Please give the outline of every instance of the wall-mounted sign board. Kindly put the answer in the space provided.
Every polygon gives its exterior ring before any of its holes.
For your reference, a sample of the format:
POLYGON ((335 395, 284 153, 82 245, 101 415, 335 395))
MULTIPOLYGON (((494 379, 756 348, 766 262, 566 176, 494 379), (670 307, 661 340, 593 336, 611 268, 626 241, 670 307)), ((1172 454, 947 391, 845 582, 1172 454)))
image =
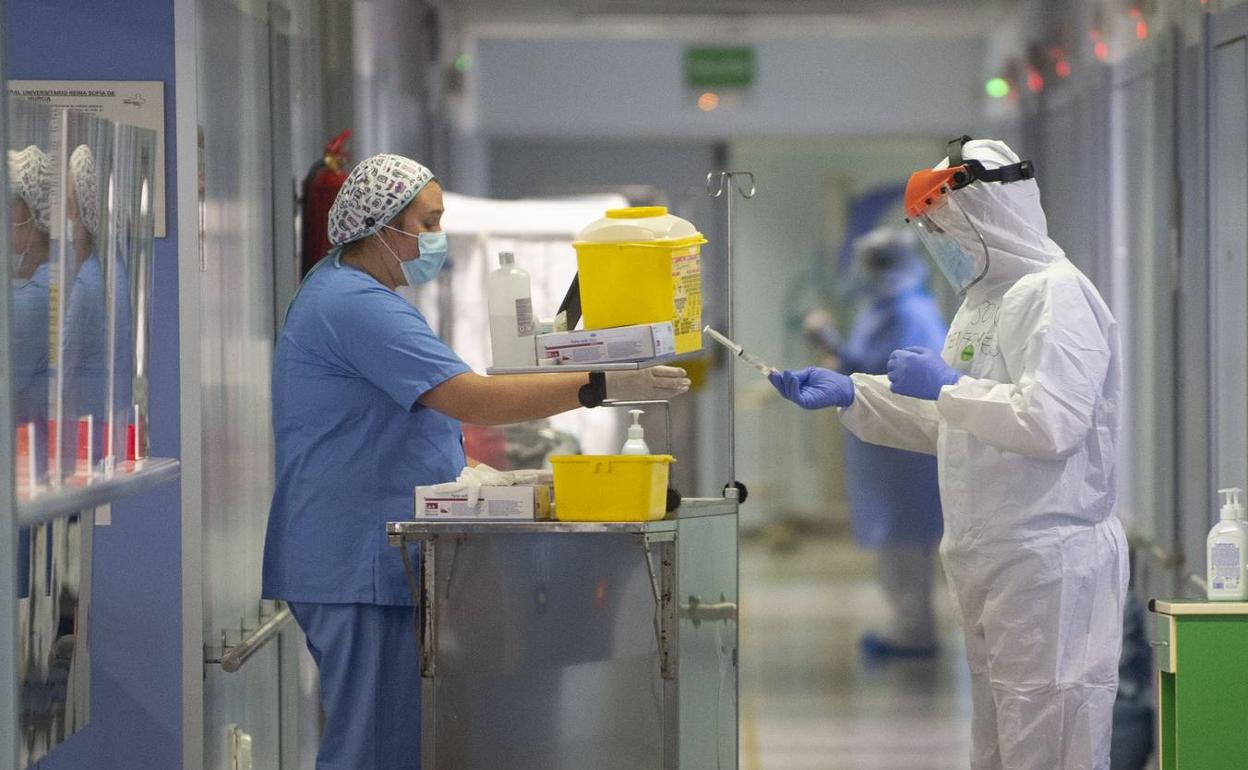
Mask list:
POLYGON ((164 83, 160 81, 71 81, 9 80, 8 85, 9 92, 14 95, 52 105, 90 112, 106 119, 156 131, 157 139, 154 191, 155 237, 166 237, 166 228, 164 83))
POLYGON ((685 53, 685 77, 686 85, 691 88, 746 88, 753 84, 755 69, 754 48, 746 46, 718 47, 703 46, 687 47, 685 53))

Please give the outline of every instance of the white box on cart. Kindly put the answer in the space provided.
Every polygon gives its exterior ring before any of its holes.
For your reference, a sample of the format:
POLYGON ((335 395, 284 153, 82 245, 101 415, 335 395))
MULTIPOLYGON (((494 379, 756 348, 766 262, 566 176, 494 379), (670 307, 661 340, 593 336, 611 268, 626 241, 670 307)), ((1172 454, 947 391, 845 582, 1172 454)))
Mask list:
POLYGON ((641 361, 675 354, 675 333, 671 322, 656 323, 595 330, 580 330, 537 335, 535 343, 538 364, 586 364, 641 361))
POLYGON ((415 490, 414 519, 503 520, 539 520, 551 518, 551 488, 546 485, 517 485, 508 487, 480 487, 479 499, 474 504, 468 502, 467 493, 438 493, 433 486, 418 486, 415 490))

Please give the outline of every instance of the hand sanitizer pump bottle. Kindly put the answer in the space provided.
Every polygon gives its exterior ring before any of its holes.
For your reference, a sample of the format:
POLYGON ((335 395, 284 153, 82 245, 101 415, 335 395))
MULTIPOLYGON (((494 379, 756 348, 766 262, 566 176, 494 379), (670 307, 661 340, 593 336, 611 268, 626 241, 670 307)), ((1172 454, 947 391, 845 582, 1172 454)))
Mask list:
POLYGON ((1225 497, 1220 516, 1220 520, 1211 531, 1207 540, 1207 575, 1208 599, 1218 601, 1248 601, 1248 522, 1244 522, 1244 508, 1240 501, 1241 490, 1237 488, 1218 490, 1225 497))
POLYGON ((622 455, 647 455, 652 454, 644 438, 644 430, 639 421, 644 412, 638 408, 629 411, 634 423, 628 429, 628 437, 621 450, 622 455))

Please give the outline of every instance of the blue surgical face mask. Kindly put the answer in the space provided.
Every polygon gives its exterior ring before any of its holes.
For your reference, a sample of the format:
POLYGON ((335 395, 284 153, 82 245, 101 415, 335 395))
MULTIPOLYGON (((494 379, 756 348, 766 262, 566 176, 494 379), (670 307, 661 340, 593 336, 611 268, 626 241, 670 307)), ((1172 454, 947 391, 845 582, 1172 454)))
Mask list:
POLYGON ((954 289, 960 293, 965 292, 975 280, 974 265, 974 258, 957 240, 951 237, 937 239, 927 239, 926 243, 933 260, 954 289))
POLYGON ((945 216, 945 228, 935 222, 932 215, 925 213, 913 218, 912 223, 922 242, 943 274, 957 293, 962 294, 987 276, 990 262, 988 249, 978 230, 962 210, 950 199, 947 211, 938 212, 945 216), (977 248, 980 256, 979 260, 964 244, 973 244, 970 248, 977 248), (982 268, 977 270, 977 263, 982 261, 982 268), (957 229, 957 235, 953 234, 952 229, 957 229))
MULTIPOLYGON (((20 252, 16 252, 12 255, 19 260, 25 258, 29 250, 33 237, 32 235, 28 233, 23 247, 20 252)), ((33 214, 25 220, 21 222, 11 224, 11 227, 14 229, 28 225, 35 220, 33 214)))
POLYGON ((445 232, 423 232, 415 234, 387 225, 383 227, 418 239, 419 254, 417 258, 405 261, 400 259, 383 239, 378 238, 400 264, 401 269, 409 286, 417 286, 433 280, 441 270, 448 256, 448 242, 445 232))

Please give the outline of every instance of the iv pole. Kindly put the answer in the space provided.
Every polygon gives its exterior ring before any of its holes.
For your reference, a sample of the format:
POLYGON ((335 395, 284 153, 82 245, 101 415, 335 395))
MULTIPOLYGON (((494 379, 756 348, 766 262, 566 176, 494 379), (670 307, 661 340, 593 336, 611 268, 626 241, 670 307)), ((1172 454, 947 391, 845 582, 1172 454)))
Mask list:
MULTIPOLYGON (((726 335, 735 340, 734 310, 735 304, 734 284, 733 213, 734 189, 744 199, 751 199, 756 193, 754 173, 747 171, 712 171, 707 174, 706 183, 707 196, 714 198, 726 198, 727 233, 726 240, 727 272, 727 298, 726 335)), ((729 478, 724 490, 725 498, 734 499, 743 504, 749 491, 735 476, 735 363, 730 361, 728 368, 728 384, 730 411, 728 444, 729 454, 729 478)))

